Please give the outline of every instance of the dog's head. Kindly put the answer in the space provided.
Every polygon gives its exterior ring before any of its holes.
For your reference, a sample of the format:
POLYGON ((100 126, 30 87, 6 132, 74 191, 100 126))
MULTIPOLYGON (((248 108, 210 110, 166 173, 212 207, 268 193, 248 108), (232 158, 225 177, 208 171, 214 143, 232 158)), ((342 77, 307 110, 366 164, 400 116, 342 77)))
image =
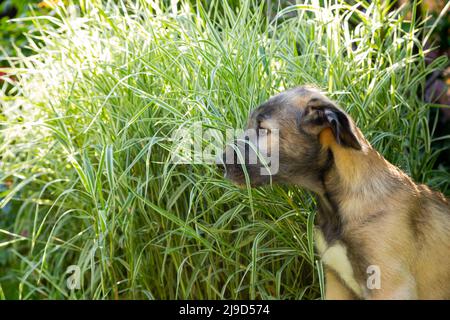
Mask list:
POLYGON ((246 184, 246 174, 252 186, 259 186, 270 182, 294 184, 299 185, 314 191, 318 190, 321 176, 332 160, 332 154, 329 148, 332 142, 342 148, 349 148, 356 151, 361 149, 364 139, 349 116, 330 100, 315 89, 307 87, 296 87, 272 97, 253 111, 249 119, 247 129, 244 134, 232 145, 228 145, 224 153, 224 159, 226 171, 225 176, 240 186, 246 184), (264 155, 254 156, 259 153, 264 155))

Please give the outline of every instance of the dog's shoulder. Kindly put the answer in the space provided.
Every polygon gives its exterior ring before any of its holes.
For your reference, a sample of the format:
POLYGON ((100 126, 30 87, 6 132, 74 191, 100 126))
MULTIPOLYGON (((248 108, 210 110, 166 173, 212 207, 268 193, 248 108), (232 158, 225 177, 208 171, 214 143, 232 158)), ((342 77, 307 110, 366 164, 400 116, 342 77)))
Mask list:
POLYGON ((425 184, 419 184, 418 188, 420 195, 423 201, 426 206, 431 206, 431 208, 446 214, 450 216, 450 199, 446 197, 440 192, 433 190, 425 184))

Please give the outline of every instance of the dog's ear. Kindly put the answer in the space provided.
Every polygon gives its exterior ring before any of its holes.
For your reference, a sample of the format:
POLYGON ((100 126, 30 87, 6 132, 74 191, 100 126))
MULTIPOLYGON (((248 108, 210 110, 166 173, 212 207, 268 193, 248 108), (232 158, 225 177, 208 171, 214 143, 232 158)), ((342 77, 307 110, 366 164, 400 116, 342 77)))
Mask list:
POLYGON ((354 126, 346 113, 341 110, 330 101, 313 97, 308 103, 305 109, 304 109, 301 121, 301 125, 303 129, 312 133, 318 134, 326 128, 330 128, 332 131, 337 143, 343 146, 359 150, 363 149, 358 139, 354 126))

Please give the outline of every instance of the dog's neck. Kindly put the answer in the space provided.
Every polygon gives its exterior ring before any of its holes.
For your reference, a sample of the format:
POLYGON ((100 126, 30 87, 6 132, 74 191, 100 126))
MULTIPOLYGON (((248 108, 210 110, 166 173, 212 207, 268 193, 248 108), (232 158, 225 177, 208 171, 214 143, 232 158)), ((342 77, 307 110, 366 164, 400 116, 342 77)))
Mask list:
POLYGON ((321 190, 317 192, 319 204, 319 225, 332 235, 341 232, 345 226, 360 223, 372 215, 381 213, 373 211, 373 204, 378 201, 382 201, 384 197, 389 196, 388 193, 406 183, 412 183, 410 179, 401 171, 386 160, 361 136, 360 142, 362 147, 360 151, 347 147, 338 144, 330 130, 324 130, 319 137, 325 152, 332 154, 332 160, 321 177, 321 190))

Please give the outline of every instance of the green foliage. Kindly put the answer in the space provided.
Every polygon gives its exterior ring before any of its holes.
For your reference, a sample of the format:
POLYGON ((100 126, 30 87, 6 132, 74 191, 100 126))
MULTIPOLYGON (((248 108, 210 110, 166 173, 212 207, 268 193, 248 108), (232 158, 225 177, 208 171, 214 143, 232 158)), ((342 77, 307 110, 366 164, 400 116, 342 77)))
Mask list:
MULTIPOLYGON (((0 3, 0 67, 4 67, 9 66, 5 58, 16 56, 18 52, 16 48, 17 48, 24 54, 28 54, 32 52, 26 47, 27 44, 25 34, 26 33, 34 28, 33 24, 30 20, 26 21, 10 20, 18 17, 18 19, 27 17, 36 12, 37 6, 37 2, 33 2, 21 0, 5 0, 0 3)), ((49 10, 43 9, 37 10, 42 14, 49 10)))
POLYGON ((22 298, 182 298, 215 299, 222 298, 311 299, 320 297, 323 278, 313 248, 314 200, 303 190, 276 186, 253 189, 239 189, 225 179, 209 164, 177 165, 170 162, 170 151, 176 147, 171 138, 174 131, 198 121, 223 132, 228 128, 243 127, 249 111, 273 94, 295 85, 307 83, 319 86, 351 114, 375 147, 416 179, 445 191, 449 190, 449 174, 432 168, 439 153, 431 149, 434 118, 430 118, 431 105, 419 101, 416 93, 423 90, 426 75, 445 65, 443 57, 427 67, 424 61, 424 45, 417 36, 420 30, 412 23, 405 25, 403 12, 389 12, 384 5, 351 6, 340 4, 318 6, 316 1, 283 9, 274 20, 267 20, 264 6, 244 1, 239 9, 233 9, 224 1, 211 1, 209 9, 221 2, 222 10, 207 10, 198 2, 195 7, 183 0, 175 7, 155 1, 115 2, 81 1, 79 7, 68 6, 55 8, 57 15, 27 35, 35 54, 17 62, 14 71, 17 81, 14 85, 15 95, 0 100, 5 116, 0 137, 0 181, 10 181, 10 186, 1 191, 0 210, 2 215, 13 215, 13 223, 0 229, 0 245, 9 253, 6 275, 0 274, 0 282, 7 297, 4 281, 22 298), (68 291, 66 270, 71 265, 79 266, 83 275, 80 290, 68 291))

